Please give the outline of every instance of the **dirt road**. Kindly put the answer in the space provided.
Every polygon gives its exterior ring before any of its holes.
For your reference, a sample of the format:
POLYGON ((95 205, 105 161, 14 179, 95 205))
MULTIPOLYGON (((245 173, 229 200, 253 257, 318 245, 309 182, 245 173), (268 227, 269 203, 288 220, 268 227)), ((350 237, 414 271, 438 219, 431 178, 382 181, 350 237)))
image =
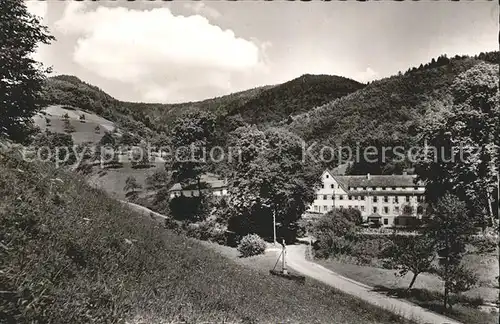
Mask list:
POLYGON ((289 267, 302 274, 317 280, 351 295, 353 295, 372 304, 388 310, 411 320, 421 323, 444 324, 462 324, 459 322, 451 319, 439 314, 432 312, 412 303, 403 300, 390 297, 373 291, 373 288, 340 275, 322 266, 310 261, 306 260, 306 245, 291 245, 287 246, 287 253, 286 262, 289 267))

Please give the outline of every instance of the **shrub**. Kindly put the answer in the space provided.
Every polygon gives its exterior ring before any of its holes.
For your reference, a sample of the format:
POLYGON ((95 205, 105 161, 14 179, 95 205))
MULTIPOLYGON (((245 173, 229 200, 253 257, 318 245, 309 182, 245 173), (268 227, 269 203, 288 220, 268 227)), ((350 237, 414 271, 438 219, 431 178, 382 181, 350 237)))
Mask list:
POLYGON ((316 256, 320 258, 326 258, 332 255, 339 254, 351 254, 354 246, 359 228, 356 224, 357 220, 357 214, 353 213, 347 209, 337 209, 327 213, 326 215, 314 221, 311 231, 312 235, 316 237, 318 241, 314 247, 316 256))
POLYGON ((164 227, 166 229, 172 230, 174 232, 179 232, 182 228, 182 224, 178 221, 175 220, 171 218, 165 218, 164 227))
POLYGON ((352 254, 357 258, 360 263, 365 264, 371 264, 372 262, 380 257, 382 252, 387 244, 387 241, 385 240, 374 238, 376 239, 362 239, 357 241, 352 250, 352 254))
POLYGON ((498 244, 495 237, 487 236, 479 236, 475 237, 471 237, 471 243, 474 247, 476 249, 476 253, 481 254, 486 254, 495 252, 497 248, 498 244))
POLYGON ((202 196, 187 197, 185 196, 180 196, 172 199, 168 201, 168 204, 171 216, 175 219, 183 221, 193 222, 197 222, 205 220, 209 214, 209 201, 210 197, 202 196))
POLYGON ((70 119, 66 119, 65 121, 64 119, 64 131, 67 133, 71 133, 76 131, 75 127, 73 126, 69 120, 70 119))
POLYGON ((307 223, 302 221, 303 220, 299 220, 297 223, 296 234, 296 236, 300 238, 300 237, 304 237, 307 235, 308 231, 307 223))
POLYGON ((244 236, 240 242, 237 249, 243 257, 247 257, 256 255, 263 254, 266 248, 266 244, 264 240, 259 236, 255 234, 249 234, 244 236))

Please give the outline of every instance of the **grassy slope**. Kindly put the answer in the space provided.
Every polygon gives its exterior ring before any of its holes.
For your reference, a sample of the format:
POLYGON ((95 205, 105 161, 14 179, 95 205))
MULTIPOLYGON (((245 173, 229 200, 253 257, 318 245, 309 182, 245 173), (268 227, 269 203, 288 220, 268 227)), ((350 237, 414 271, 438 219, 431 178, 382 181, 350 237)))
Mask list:
POLYGON ((195 242, 155 227, 152 221, 139 216, 108 197, 101 191, 90 188, 84 180, 44 165, 30 164, 2 154, 0 158, 0 288, 2 295, 0 302, 0 321, 22 323, 36 319, 40 322, 69 323, 97 322, 102 323, 114 323, 125 320, 144 318, 153 323, 163 320, 184 320, 191 323, 203 320, 216 322, 274 323, 287 321, 305 323, 401 323, 401 319, 332 290, 319 286, 302 286, 244 268, 195 242))
POLYGON ((117 199, 125 199, 125 193, 124 188, 126 183, 126 179, 130 176, 134 177, 144 190, 140 191, 146 191, 146 178, 152 175, 158 170, 164 170, 164 166, 160 164, 152 164, 151 168, 136 169, 132 168, 130 163, 124 163, 122 168, 114 169, 109 169, 103 170, 97 167, 91 175, 89 175, 88 180, 91 185, 102 189, 110 196, 117 199))
MULTIPOLYGON (((64 108, 58 105, 48 107, 41 112, 34 116, 34 122, 43 132, 47 129, 52 132, 65 133, 64 126, 64 119, 62 116, 66 113, 68 114, 70 123, 75 127, 75 131, 70 133, 75 144, 86 142, 97 144, 104 134, 105 131, 111 131, 117 127, 114 123, 94 113, 82 110, 78 108, 70 109, 64 108), (85 114, 86 118, 85 123, 81 123, 79 119, 81 114, 85 114), (100 127, 99 133, 94 132, 96 125, 100 127), (47 126, 45 118, 50 119, 50 126, 47 126)), ((144 189, 146 185, 145 181, 147 177, 155 172, 156 170, 164 168, 162 163, 152 163, 150 168, 135 169, 131 167, 131 163, 123 163, 122 168, 103 170, 95 166, 93 171, 88 177, 89 182, 93 185, 103 189, 114 198, 125 199, 125 193, 124 188, 126 179, 130 176, 134 176, 139 183, 144 189)), ((127 157, 123 155, 123 160, 127 157)))
POLYGON ((150 120, 141 112, 133 112, 129 110, 121 103, 100 89, 84 82, 74 76, 60 75, 48 79, 44 87, 43 98, 48 105, 63 105, 75 107, 90 112, 92 112, 115 123, 122 128, 138 134, 143 138, 147 138, 155 134, 155 130, 151 128, 150 120))
POLYGON ((75 127, 75 132, 70 133, 75 144, 79 144, 85 142, 90 142, 95 143, 99 142, 105 131, 110 131, 115 128, 115 124, 107 119, 101 117, 94 113, 82 110, 77 108, 73 109, 68 109, 57 105, 55 106, 49 106, 34 116, 34 122, 43 132, 47 129, 52 132, 65 133, 64 126, 64 120, 63 116, 66 112, 69 117, 68 119, 71 125, 75 127), (85 122, 81 123, 79 119, 83 113, 85 116, 85 122), (98 125, 100 129, 99 133, 96 133, 95 128, 98 125), (50 120, 50 126, 47 125, 45 117, 50 120))

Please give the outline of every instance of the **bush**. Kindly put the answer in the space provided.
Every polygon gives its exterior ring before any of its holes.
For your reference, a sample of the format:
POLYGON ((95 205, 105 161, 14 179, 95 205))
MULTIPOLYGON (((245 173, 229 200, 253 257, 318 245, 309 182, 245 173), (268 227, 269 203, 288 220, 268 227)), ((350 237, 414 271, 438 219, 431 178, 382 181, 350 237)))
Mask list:
POLYGON ((237 249, 243 257, 247 257, 256 255, 263 254, 266 248, 266 244, 264 240, 259 236, 255 234, 249 234, 244 236, 240 242, 237 249))
POLYGON ((360 228, 356 224, 359 213, 354 213, 347 209, 336 209, 329 212, 324 216, 313 221, 311 232, 318 240, 314 246, 315 252, 315 256, 319 258, 326 258, 330 256, 341 254, 351 254, 353 250, 356 240, 356 236, 360 228))
POLYGON ((361 264, 370 264, 381 256, 381 254, 387 244, 387 240, 379 239, 375 238, 375 239, 362 240, 358 240, 354 246, 352 250, 352 254, 356 257, 361 264))
POLYGON ((205 220, 209 215, 210 211, 209 208, 210 200, 209 202, 210 197, 202 196, 188 197, 184 196, 180 196, 172 199, 168 201, 168 204, 171 216, 175 219, 182 221, 193 222, 197 222, 205 220))
POLYGON ((213 221, 203 221, 199 227, 199 231, 200 239, 214 242, 225 246, 227 240, 226 235, 226 229, 224 226, 213 221))
POLYGON ((171 218, 165 218, 164 224, 164 228, 167 229, 173 230, 177 230, 181 228, 181 226, 180 222, 175 220, 171 218))
POLYGON ((485 254, 492 253, 496 251, 498 245, 497 244, 496 238, 488 236, 476 236, 478 237, 473 237, 471 238, 471 242, 472 246, 476 249, 476 253, 481 254, 485 254))
POLYGON ((297 223, 296 236, 300 238, 306 236, 308 232, 308 224, 302 220, 299 220, 297 223))

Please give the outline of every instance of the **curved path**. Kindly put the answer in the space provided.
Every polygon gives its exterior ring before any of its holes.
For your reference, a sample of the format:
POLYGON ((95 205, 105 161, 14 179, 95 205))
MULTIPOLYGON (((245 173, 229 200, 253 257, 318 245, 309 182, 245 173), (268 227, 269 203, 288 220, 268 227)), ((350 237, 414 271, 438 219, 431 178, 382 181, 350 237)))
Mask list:
POLYGON ((351 295, 355 296, 377 306, 388 310, 401 316, 419 323, 442 324, 462 324, 457 321, 425 309, 419 306, 404 300, 391 297, 375 292, 372 287, 366 285, 340 275, 316 263, 306 260, 307 245, 290 245, 286 247, 286 263, 289 267, 302 274, 317 280, 351 295))
POLYGON ((146 216, 150 216, 155 218, 158 221, 164 221, 165 219, 169 219, 169 217, 165 216, 150 209, 141 205, 140 205, 130 202, 123 200, 117 200, 123 204, 127 205, 133 210, 137 212, 146 216))

